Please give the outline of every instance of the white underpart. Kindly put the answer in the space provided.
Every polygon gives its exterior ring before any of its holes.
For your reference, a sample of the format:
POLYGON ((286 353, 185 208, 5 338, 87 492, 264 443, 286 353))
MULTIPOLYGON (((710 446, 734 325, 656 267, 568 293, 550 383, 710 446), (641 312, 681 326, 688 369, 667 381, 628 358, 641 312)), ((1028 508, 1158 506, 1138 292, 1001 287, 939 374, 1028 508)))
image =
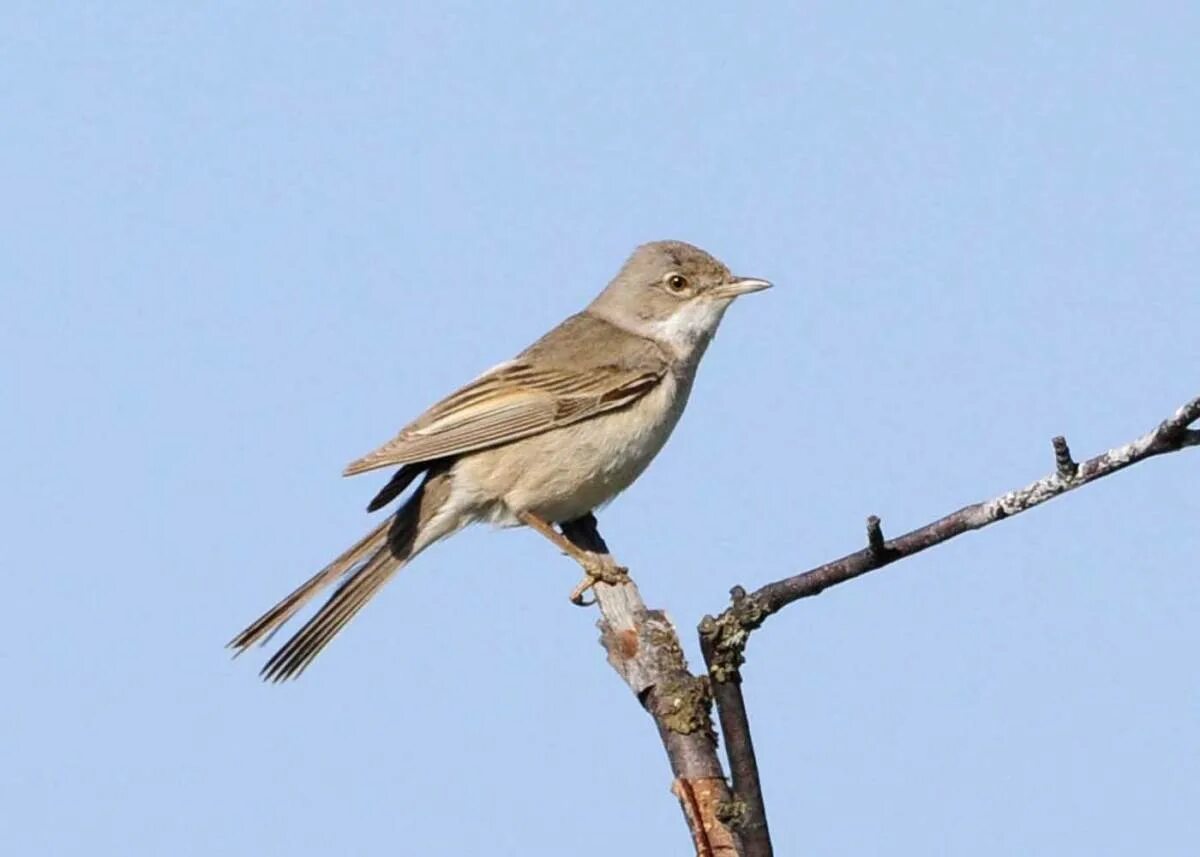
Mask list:
POLYGON ((642 332, 669 347, 680 357, 687 359, 698 346, 704 348, 715 332, 731 300, 699 297, 684 303, 667 319, 648 322, 642 332))

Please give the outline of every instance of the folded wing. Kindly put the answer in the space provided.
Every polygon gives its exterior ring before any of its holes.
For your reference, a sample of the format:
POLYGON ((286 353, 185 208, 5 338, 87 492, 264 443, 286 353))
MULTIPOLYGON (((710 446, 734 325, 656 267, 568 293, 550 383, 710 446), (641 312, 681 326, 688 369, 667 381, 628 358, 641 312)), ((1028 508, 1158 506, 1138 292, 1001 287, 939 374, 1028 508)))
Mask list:
POLYGON ((580 371, 532 366, 520 361, 498 367, 440 402, 381 447, 347 466, 345 475, 353 475, 382 467, 415 463, 476 451, 514 441, 627 406, 648 393, 662 381, 668 369, 666 364, 643 363, 637 367, 599 366, 580 371))

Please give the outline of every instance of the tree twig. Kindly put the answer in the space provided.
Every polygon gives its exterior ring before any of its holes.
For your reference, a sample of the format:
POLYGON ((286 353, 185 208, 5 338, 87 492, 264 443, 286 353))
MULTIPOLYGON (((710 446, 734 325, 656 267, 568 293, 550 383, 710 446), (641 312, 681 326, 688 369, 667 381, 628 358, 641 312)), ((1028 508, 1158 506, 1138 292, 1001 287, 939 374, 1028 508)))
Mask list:
POLYGON ((1183 405, 1153 430, 1137 439, 1079 464, 1074 461, 1064 437, 1053 438, 1055 473, 987 501, 967 506, 922 527, 891 540, 885 540, 878 516, 867 519, 867 547, 797 575, 768 584, 749 594, 739 586, 731 590, 732 604, 717 617, 705 616, 699 627, 700 639, 723 732, 733 778, 735 803, 743 810, 743 823, 739 828, 747 857, 762 857, 772 854, 757 766, 741 686, 740 669, 749 635, 771 616, 789 604, 942 543, 954 537, 1016 515, 1067 492, 1152 457, 1200 445, 1200 430, 1189 428, 1200 419, 1200 396, 1183 405))
MULTIPOLYGON (((741 685, 741 676, 736 672, 726 675, 718 665, 713 646, 718 637, 707 629, 707 623, 714 620, 706 616, 701 625, 700 641, 702 652, 709 670, 710 684, 716 705, 732 779, 733 795, 728 814, 738 829, 746 857, 770 857, 773 853, 766 817, 758 768, 741 685)), ((751 606, 746 603, 744 589, 735 586, 731 593, 733 603, 732 610, 739 611, 751 606)), ((753 621, 753 617, 743 616, 743 621, 753 621)))

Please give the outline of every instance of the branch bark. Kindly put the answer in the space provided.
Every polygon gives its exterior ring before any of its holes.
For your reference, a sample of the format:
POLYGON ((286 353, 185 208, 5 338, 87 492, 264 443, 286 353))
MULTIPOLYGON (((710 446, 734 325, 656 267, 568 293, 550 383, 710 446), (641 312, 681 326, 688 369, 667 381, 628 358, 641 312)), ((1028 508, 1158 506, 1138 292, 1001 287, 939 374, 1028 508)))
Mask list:
MULTIPOLYGON (((741 686, 742 680, 739 670, 726 670, 722 665, 722 658, 716 647, 720 637, 713 626, 716 620, 706 616, 700 624, 700 641, 710 680, 710 687, 715 701, 732 777, 733 797, 731 805, 736 807, 744 857, 772 857, 773 853, 756 757, 751 736, 749 722, 741 686)), ((730 610, 739 613, 743 622, 752 623, 756 618, 742 612, 754 608, 741 587, 735 587, 731 592, 733 603, 730 610)))
POLYGON ((740 670, 750 634, 785 606, 969 532, 1024 512, 1060 495, 1152 457, 1200 445, 1200 430, 1189 428, 1200 419, 1200 397, 1196 397, 1142 437, 1079 464, 1074 461, 1064 437, 1053 438, 1055 473, 987 501, 967 506, 893 540, 885 540, 878 516, 867 518, 867 547, 799 574, 766 585, 749 594, 739 586, 731 590, 731 605, 717 617, 705 616, 699 626, 700 639, 726 743, 736 801, 743 810, 739 828, 746 857, 765 857, 772 853, 756 759, 742 692, 740 670))
MULTIPOLYGON (((689 672, 677 632, 665 613, 646 607, 634 582, 630 581, 615 585, 600 583, 594 588, 602 617, 598 624, 609 662, 653 718, 669 760, 673 776, 672 791, 679 800, 692 837, 697 857, 732 857, 743 854, 739 837, 728 819, 730 794, 716 749, 717 741, 712 721, 709 681, 689 672)), ((595 516, 560 524, 563 534, 578 546, 600 557, 607 565, 616 566, 596 528, 595 516)))

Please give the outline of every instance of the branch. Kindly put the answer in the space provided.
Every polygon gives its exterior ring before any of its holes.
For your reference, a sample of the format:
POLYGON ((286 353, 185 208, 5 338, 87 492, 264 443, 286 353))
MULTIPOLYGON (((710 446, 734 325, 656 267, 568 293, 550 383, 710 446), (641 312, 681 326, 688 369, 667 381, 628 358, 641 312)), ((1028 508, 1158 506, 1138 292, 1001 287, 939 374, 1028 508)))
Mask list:
MULTIPOLYGON (((717 753, 708 680, 689 672, 676 631, 665 613, 647 609, 634 582, 616 584, 598 583, 594 591, 603 617, 598 623, 610 663, 654 720, 674 775, 672 791, 679 800, 691 833, 697 857, 734 857, 742 854, 740 842, 729 820, 730 795, 717 753)), ((595 516, 589 516, 560 525, 564 536, 579 547, 601 557, 611 568, 617 567, 596 528, 595 516)))
POLYGON ((731 590, 732 605, 715 618, 706 615, 699 625, 699 633, 730 762, 735 797, 744 810, 741 832, 746 855, 757 857, 772 854, 758 772, 742 695, 740 670, 750 633, 785 606, 969 532, 1016 515, 1067 492, 1152 457, 1200 445, 1200 430, 1188 427, 1200 420, 1200 396, 1180 407, 1172 416, 1142 437, 1079 464, 1074 461, 1064 437, 1053 438, 1055 472, 1024 487, 964 508, 892 540, 885 540, 878 516, 868 517, 866 548, 802 573, 766 585, 748 595, 740 586, 731 590))
MULTIPOLYGON (((700 645, 709 673, 711 690, 716 704, 732 779, 733 804, 738 814, 738 827, 746 857, 772 857, 773 852, 766 817, 759 774, 741 684, 741 676, 737 670, 729 671, 722 667, 722 657, 717 647, 721 637, 717 632, 716 620, 706 615, 700 624, 700 645)), ((732 605, 727 611, 738 615, 738 623, 754 624, 764 618, 754 615, 755 603, 747 600, 745 590, 738 586, 731 589, 732 605)))

